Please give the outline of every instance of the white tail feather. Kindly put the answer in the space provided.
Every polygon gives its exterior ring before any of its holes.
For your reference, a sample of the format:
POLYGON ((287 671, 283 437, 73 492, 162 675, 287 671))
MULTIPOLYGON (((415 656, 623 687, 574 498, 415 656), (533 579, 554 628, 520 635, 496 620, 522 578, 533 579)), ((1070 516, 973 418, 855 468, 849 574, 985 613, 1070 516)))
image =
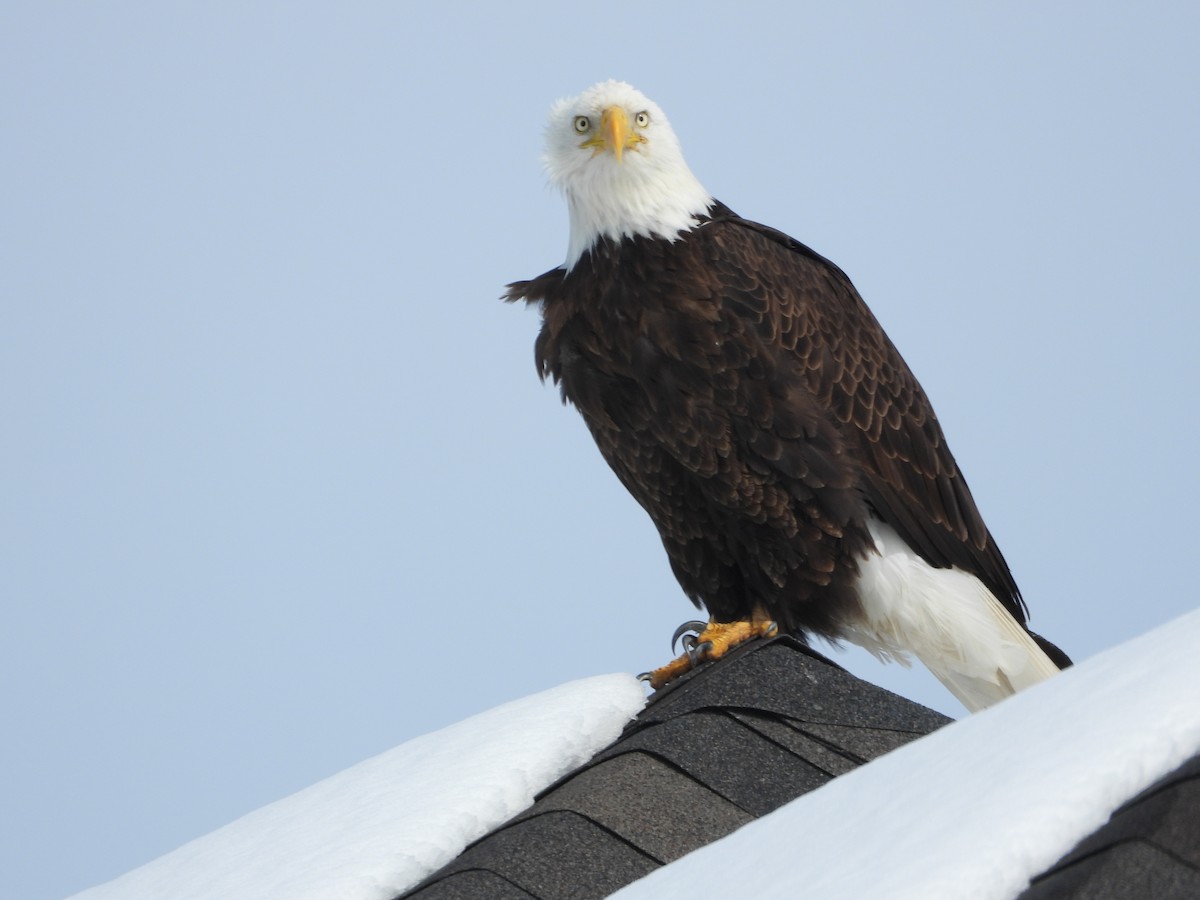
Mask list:
POLYGON ((957 568, 939 569, 929 565, 905 543, 891 526, 874 519, 868 525, 877 550, 861 563, 858 590, 863 614, 860 620, 846 623, 843 636, 885 661, 898 661, 907 666, 909 653, 916 656, 972 713, 1059 672, 1057 667, 979 579, 957 568))

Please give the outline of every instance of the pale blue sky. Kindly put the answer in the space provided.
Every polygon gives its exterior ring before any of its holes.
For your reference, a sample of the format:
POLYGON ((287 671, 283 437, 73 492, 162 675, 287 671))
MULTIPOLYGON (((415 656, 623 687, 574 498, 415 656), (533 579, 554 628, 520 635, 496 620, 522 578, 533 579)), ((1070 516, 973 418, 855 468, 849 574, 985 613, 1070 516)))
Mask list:
MULTIPOLYGON (((567 246, 564 204, 544 184, 537 156, 549 103, 606 77, 629 79, 667 110, 699 179, 732 208, 802 239, 848 271, 933 398, 954 450, 1033 610, 1033 626, 1081 659, 1194 608, 1197 354, 1195 247, 1200 231, 1199 13, 1194 4, 966 3, 769 5, 604 3, 547 11, 539 4, 100 4, 29 2, 0 7, 0 507, 0 849, 0 896, 47 900, 113 877, 233 818, 409 738, 506 700, 590 674, 644 670, 667 659, 670 632, 693 611, 674 583, 651 525, 603 464, 579 418, 537 381, 531 357, 537 314, 497 301, 504 284, 558 264, 567 246)), ((835 657, 865 677, 957 716, 958 706, 934 680, 846 653, 835 657)))

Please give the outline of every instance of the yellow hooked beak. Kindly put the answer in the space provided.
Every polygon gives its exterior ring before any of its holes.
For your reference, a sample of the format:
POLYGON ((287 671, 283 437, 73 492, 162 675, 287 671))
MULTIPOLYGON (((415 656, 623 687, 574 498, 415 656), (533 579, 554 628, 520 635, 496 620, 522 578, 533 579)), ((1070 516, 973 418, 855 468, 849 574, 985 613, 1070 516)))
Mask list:
POLYGON ((633 129, 625 110, 619 107, 613 106, 605 109, 602 113, 600 126, 592 137, 579 146, 593 149, 595 155, 607 149, 612 152, 619 164, 625 150, 634 148, 647 140, 633 129))

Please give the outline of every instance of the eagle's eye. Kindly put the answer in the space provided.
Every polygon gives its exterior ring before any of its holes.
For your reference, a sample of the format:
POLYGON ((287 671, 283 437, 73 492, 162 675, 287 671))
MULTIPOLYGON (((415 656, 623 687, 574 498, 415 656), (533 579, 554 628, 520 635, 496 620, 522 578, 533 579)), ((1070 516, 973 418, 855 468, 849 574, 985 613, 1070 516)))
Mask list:
POLYGON ((586 116, 577 116, 574 120, 574 127, 577 133, 582 134, 587 133, 590 128, 590 119, 586 116))
POLYGON ((648 111, 643 111, 638 113, 637 113, 634 120, 637 127, 644 128, 648 126, 650 122, 650 117, 648 111))

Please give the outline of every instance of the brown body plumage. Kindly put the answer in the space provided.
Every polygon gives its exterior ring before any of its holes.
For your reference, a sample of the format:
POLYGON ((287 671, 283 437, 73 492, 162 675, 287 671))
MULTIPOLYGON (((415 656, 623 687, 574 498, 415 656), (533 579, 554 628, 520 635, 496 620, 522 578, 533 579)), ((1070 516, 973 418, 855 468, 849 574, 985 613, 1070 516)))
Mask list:
POLYGON ((562 267, 509 287, 507 298, 542 302, 544 323, 535 348, 538 368, 581 413, 607 462, 656 524, 678 580, 690 597, 720 622, 746 617, 758 602, 785 628, 836 637, 839 622, 854 612, 857 563, 872 545, 864 520, 873 513, 889 523, 934 567, 956 566, 979 577, 1020 623, 1026 620, 1017 588, 952 457, 924 392, 847 277, 833 264, 778 231, 744 220, 719 205, 703 223, 674 242, 651 238, 603 242, 586 253, 569 274, 562 267), (753 258, 753 273, 738 263, 753 258))

